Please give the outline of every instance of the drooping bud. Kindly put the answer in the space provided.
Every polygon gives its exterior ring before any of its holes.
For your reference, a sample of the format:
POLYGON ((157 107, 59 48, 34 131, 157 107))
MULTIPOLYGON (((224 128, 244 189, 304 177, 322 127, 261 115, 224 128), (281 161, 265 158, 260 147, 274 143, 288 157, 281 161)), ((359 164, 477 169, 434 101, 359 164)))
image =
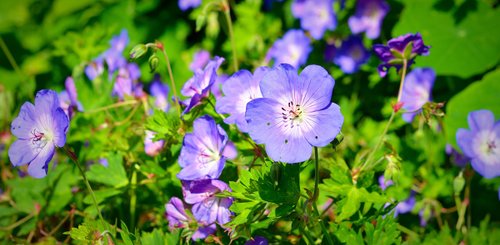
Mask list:
POLYGON ((142 44, 137 44, 139 45, 134 46, 130 52, 130 59, 134 59, 133 60, 137 59, 141 57, 148 52, 148 47, 146 45, 142 44))
POLYGON ((159 63, 159 59, 157 55, 156 56, 156 52, 155 54, 151 55, 149 59, 150 72, 153 73, 157 68, 159 63))

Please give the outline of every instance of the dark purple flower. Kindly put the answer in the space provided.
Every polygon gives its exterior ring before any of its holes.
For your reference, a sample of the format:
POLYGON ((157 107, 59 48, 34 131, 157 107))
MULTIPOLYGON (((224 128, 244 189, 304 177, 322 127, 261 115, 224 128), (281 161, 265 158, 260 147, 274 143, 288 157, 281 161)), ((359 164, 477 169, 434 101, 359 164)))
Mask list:
POLYGON ((470 159, 463 154, 457 151, 452 145, 448 144, 447 143, 445 150, 445 151, 450 157, 451 161, 461 168, 464 168, 469 161, 470 163, 470 159))
POLYGON ((192 204, 192 213, 196 220, 203 225, 209 225, 216 222, 221 225, 223 225, 230 221, 231 213, 229 209, 232 203, 232 198, 225 198, 217 197, 216 194, 225 191, 232 191, 227 184, 219 180, 207 179, 208 180, 188 181, 183 182, 183 191, 184 199, 188 204, 192 204))
POLYGON ((40 178, 46 176, 48 169, 48 164, 51 160, 55 152, 55 147, 64 147, 66 140, 66 134, 69 124, 69 119, 61 108, 56 92, 49 90, 40 90, 35 97, 35 106, 29 102, 25 102, 20 109, 19 116, 15 118, 11 125, 11 133, 18 138, 10 147, 8 153, 10 160, 14 166, 19 166, 28 164, 28 173, 35 178, 40 178))
POLYGON ((310 39, 308 38, 302 30, 289 30, 282 39, 278 39, 273 45, 266 55, 266 60, 274 59, 276 66, 282 63, 286 63, 296 68, 306 63, 309 54, 312 50, 311 43, 310 39))
POLYGON ((456 139, 458 144, 465 156, 471 159, 471 164, 474 169, 485 178, 492 178, 500 175, 500 120, 496 121, 493 113, 488 110, 479 110, 468 113, 468 122, 470 130, 461 128, 457 130, 456 139))
POLYGON ((169 107, 168 99, 169 87, 161 81, 161 77, 157 74, 156 74, 153 81, 150 86, 150 91, 151 95, 155 98, 155 105, 157 108, 166 112, 168 111, 169 107))
POLYGON ((310 158, 313 146, 322 147, 327 145, 339 134, 344 119, 337 104, 331 102, 335 81, 325 69, 316 65, 308 65, 299 76, 296 69, 287 64, 282 64, 270 70, 259 83, 263 97, 252 100, 247 104, 246 113, 246 119, 250 136, 257 143, 266 145, 266 152, 272 160, 290 163, 295 163, 305 161, 310 158))
POLYGON ((85 67, 85 73, 88 78, 92 81, 97 77, 101 75, 104 71, 103 57, 98 57, 85 67))
POLYGON ((345 73, 350 74, 355 73, 359 68, 359 67, 367 62, 370 56, 369 51, 365 48, 363 44, 362 39, 356 36, 350 36, 349 38, 343 41, 339 49, 336 50, 335 55, 333 60, 335 64, 337 64, 345 73))
POLYGON ((236 150, 231 142, 228 141, 228 137, 225 131, 220 126, 215 123, 214 119, 209 116, 202 116, 194 121, 193 126, 193 132, 185 135, 178 162, 182 169, 177 175, 178 179, 185 180, 214 179, 219 177, 224 167, 226 159, 231 159, 237 156, 236 150))
POLYGON ((208 51, 204 50, 200 50, 194 54, 193 61, 190 63, 189 68, 190 70, 194 72, 198 70, 199 69, 203 69, 207 64, 210 60, 210 54, 208 51))
POLYGON ((383 62, 382 64, 378 66, 378 69, 380 76, 384 77, 390 67, 395 67, 398 71, 403 65, 403 60, 406 59, 407 61, 407 66, 410 67, 414 60, 417 55, 421 55, 425 56, 429 54, 430 47, 425 45, 419 32, 415 34, 408 34, 394 38, 388 41, 387 46, 379 44, 375 44, 373 47, 375 52, 383 62), (406 57, 404 52, 407 47, 412 51, 407 53, 408 57, 406 57))
POLYGON ((199 6, 200 5, 202 1, 200 0, 179 0, 178 3, 179 8, 183 11, 185 11, 191 8, 195 8, 199 6))
POLYGON ((155 156, 159 154, 163 148, 164 144, 164 140, 153 141, 155 134, 153 131, 145 130, 145 136, 144 145, 145 153, 150 156, 155 156))
POLYGON ((421 109, 425 104, 431 100, 431 91, 434 84, 435 79, 436 75, 432 68, 416 68, 407 75, 404 82, 400 100, 403 104, 401 108, 405 110, 402 116, 405 122, 412 122, 415 116, 420 113, 421 109))
POLYGON ((184 203, 180 199, 176 197, 172 197, 169 202, 165 205, 165 210, 166 210, 165 214, 169 224, 168 225, 170 230, 176 229, 179 228, 187 228, 189 225, 190 219, 185 210, 184 203))
POLYGON ((70 119, 73 117, 75 109, 79 111, 83 111, 83 108, 80 102, 78 101, 76 87, 72 78, 73 77, 68 77, 65 82, 65 86, 66 90, 63 90, 59 95, 60 106, 68 117, 70 119))
POLYGON ((268 240, 265 238, 261 236, 255 236, 253 239, 246 241, 245 245, 268 245, 268 240))
POLYGON ((267 67, 260 67, 255 70, 254 76, 248 70, 241 70, 231 76, 224 84, 222 88, 225 96, 216 101, 216 109, 218 113, 230 114, 230 116, 224 119, 224 122, 228 124, 236 124, 241 132, 248 132, 247 123, 245 119, 245 115, 247 103, 256 98, 261 98, 262 96, 259 85, 260 82, 264 76, 270 69, 267 67))
POLYGON ((348 23, 351 30, 353 34, 357 34, 362 32, 366 32, 366 36, 371 39, 379 38, 382 22, 389 10, 389 5, 383 0, 358 0, 357 2, 355 14, 349 18, 348 23))
POLYGON ((295 0, 292 4, 292 13, 295 17, 300 19, 302 29, 310 32, 311 36, 315 39, 321 39, 323 36, 326 30, 335 30, 337 23, 335 14, 333 11, 333 0, 295 0))
POLYGON ((202 99, 208 97, 210 92, 211 87, 217 79, 217 71, 221 64, 224 60, 224 58, 216 56, 213 60, 209 61, 203 70, 197 70, 194 76, 185 83, 181 91, 182 95, 190 97, 186 103, 188 106, 184 109, 183 114, 187 113, 194 107, 200 104, 202 99))

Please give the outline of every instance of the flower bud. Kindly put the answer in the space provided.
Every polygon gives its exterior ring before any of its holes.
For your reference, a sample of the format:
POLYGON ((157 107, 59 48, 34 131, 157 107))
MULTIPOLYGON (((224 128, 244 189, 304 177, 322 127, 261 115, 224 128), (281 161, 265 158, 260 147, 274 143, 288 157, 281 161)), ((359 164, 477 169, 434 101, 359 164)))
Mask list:
POLYGON ((139 44, 135 46, 134 46, 130 52, 130 59, 137 59, 143 56, 148 50, 147 46, 143 44, 139 44))
POLYGON ((455 178, 453 182, 453 186, 455 194, 456 195, 460 194, 460 193, 463 189, 465 185, 465 179, 463 177, 463 172, 460 172, 458 176, 456 177, 455 178))
POLYGON ((150 56, 149 60, 150 72, 153 73, 157 68, 159 63, 159 59, 157 55, 155 54, 154 54, 150 56))

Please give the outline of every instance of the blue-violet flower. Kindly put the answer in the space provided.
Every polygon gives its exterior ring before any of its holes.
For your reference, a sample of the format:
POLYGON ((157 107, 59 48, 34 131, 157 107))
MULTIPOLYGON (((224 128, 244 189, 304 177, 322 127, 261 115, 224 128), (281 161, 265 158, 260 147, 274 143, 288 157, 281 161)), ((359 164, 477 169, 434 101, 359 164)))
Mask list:
POLYGON ((302 30, 289 30, 282 39, 278 39, 273 45, 266 55, 266 60, 274 59, 276 66, 282 63, 286 63, 296 68, 306 63, 308 57, 312 49, 311 45, 311 41, 305 34, 302 30))
POLYGON ((365 48, 363 44, 362 39, 356 36, 352 36, 347 39, 343 41, 339 49, 336 50, 335 55, 333 60, 335 64, 337 64, 341 68, 344 73, 350 74, 355 73, 359 68, 359 67, 367 62, 370 56, 369 51, 365 48))
POLYGON ((371 39, 379 37, 382 24, 384 18, 389 10, 389 6, 385 0, 358 0, 357 2, 355 14, 349 18, 348 23, 351 30, 353 34, 357 34, 362 32, 366 32, 366 36, 371 39))
POLYGON ((326 30, 334 30, 337 25, 336 18, 335 14, 333 10, 333 0, 295 0, 292 4, 292 13, 295 17, 300 19, 302 29, 308 31, 314 39, 321 39, 323 36, 326 30))
POLYGON ((435 71, 431 68, 416 68, 409 73, 406 77, 404 82, 400 100, 402 103, 402 107, 405 111, 402 115, 404 121, 409 122, 413 121, 414 117, 419 113, 424 105, 431 100, 431 91, 433 87, 436 76, 435 71))

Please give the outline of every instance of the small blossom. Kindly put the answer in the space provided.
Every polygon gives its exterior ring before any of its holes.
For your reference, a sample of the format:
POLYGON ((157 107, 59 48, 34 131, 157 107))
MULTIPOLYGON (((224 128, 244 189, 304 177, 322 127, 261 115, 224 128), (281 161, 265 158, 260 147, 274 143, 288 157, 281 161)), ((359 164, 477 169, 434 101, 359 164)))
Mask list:
POLYGON ((485 178, 491 178, 500 176, 500 120, 496 121, 493 113, 488 110, 479 110, 468 113, 468 122, 470 129, 459 128, 456 135, 457 143, 466 157, 471 158, 471 164, 474 169, 485 178))
POLYGON ((40 90, 35 97, 35 106, 29 102, 25 102, 20 109, 19 116, 15 118, 11 125, 11 133, 18 138, 10 147, 8 153, 10 160, 14 166, 19 166, 28 164, 28 173, 35 178, 40 178, 46 176, 48 169, 48 164, 51 160, 55 152, 55 147, 64 147, 66 140, 66 134, 69 124, 69 120, 60 105, 56 92, 49 90, 40 90))
POLYGON ((155 156, 159 154, 163 148, 164 144, 164 140, 153 141, 155 134, 154 132, 149 130, 145 130, 145 136, 144 145, 145 153, 150 156, 155 156))
POLYGON ((211 87, 217 79, 217 71, 221 64, 224 60, 224 58, 215 56, 213 60, 209 61, 203 70, 200 69, 196 71, 194 76, 185 83, 181 91, 182 95, 189 97, 191 97, 184 103, 188 105, 184 110, 183 114, 187 113, 194 107, 200 104, 202 99, 207 98, 209 95, 211 87))
POLYGON ((402 214, 407 213, 412 211, 416 203, 415 194, 413 191, 410 195, 410 197, 403 201, 398 203, 395 208, 394 217, 396 217, 400 214, 402 214))
POLYGON ((248 70, 241 70, 231 76, 224 84, 222 88, 225 96, 217 100, 216 107, 217 112, 230 114, 230 116, 223 120, 228 124, 236 124, 241 132, 248 132, 247 123, 245 119, 245 115, 247 103, 256 98, 261 98, 262 96, 259 85, 260 82, 264 76, 270 69, 266 67, 261 67, 256 69, 256 70, 253 76, 248 70))
POLYGON ((387 46, 379 44, 375 44, 373 47, 375 52, 383 62, 382 64, 378 66, 378 69, 380 76, 384 77, 390 67, 395 67, 398 71, 403 65, 403 59, 407 59, 407 66, 410 67, 413 62, 415 57, 418 55, 428 56, 430 47, 425 45, 419 32, 416 34, 408 34, 394 38, 388 41, 387 46), (404 51, 408 48, 406 47, 411 48, 411 52, 409 53, 409 57, 405 57, 404 51), (407 45, 413 45, 410 47, 407 45))
POLYGON ((102 157, 102 158, 99 159, 99 163, 103 166, 107 168, 109 166, 109 162, 108 162, 107 158, 102 157))
POLYGON ((110 49, 118 52, 121 53, 124 51, 129 42, 129 40, 128 33, 126 29, 122 29, 122 30, 119 35, 113 36, 111 40, 110 41, 111 47, 110 49))
POLYGON ((168 221, 168 225, 170 230, 172 230, 178 228, 187 228, 189 224, 190 220, 190 219, 185 210, 186 210, 183 203, 180 199, 176 197, 172 197, 169 202, 165 205, 165 214, 168 221))
POLYGON ((256 143, 265 144, 267 153, 272 160, 290 163, 296 163, 304 161, 310 158, 313 146, 322 147, 327 145, 336 138, 342 126, 344 118, 340 112, 340 107, 331 101, 335 81, 322 67, 315 65, 307 66, 299 76, 294 68, 287 64, 282 64, 269 71, 260 82, 260 87, 263 98, 258 98, 248 102, 246 110, 246 119, 250 136, 256 143))
POLYGON ((268 52, 266 56, 266 60, 274 59, 276 66, 282 63, 286 63, 296 68, 306 63, 308 57, 312 49, 310 40, 305 34, 302 30, 289 30, 282 39, 278 39, 271 48, 268 52))
POLYGON ((227 184, 219 180, 207 179, 208 180, 188 181, 183 182, 183 191, 184 199, 188 204, 192 204, 192 211, 193 215, 198 222, 202 224, 209 225, 216 222, 221 225, 223 225, 230 221, 231 213, 229 209, 232 203, 232 198, 225 198, 217 197, 216 194, 225 191, 232 191, 227 184))
POLYGON ((83 111, 83 108, 80 102, 78 101, 77 96, 76 85, 75 87, 74 80, 70 77, 68 77, 65 82, 65 86, 66 90, 62 91, 59 95, 60 106, 68 117, 70 119, 73 117, 75 109, 79 111, 83 111))
POLYGON ((432 68, 416 68, 406 76, 403 86, 400 102, 402 102, 402 109, 405 110, 402 116, 406 122, 412 122, 415 116, 420 113, 421 109, 425 104, 431 100, 431 91, 434 84, 435 79, 436 75, 432 68))
POLYGON ((153 81, 150 86, 150 92, 153 97, 154 97, 155 101, 155 105, 157 108, 166 112, 168 111, 169 107, 168 99, 169 87, 161 81, 161 77, 157 74, 156 74, 153 81))
POLYGON ((177 175, 178 178, 182 180, 187 180, 214 179, 219 177, 225 165, 226 159, 231 159, 236 157, 236 150, 233 144, 228 141, 228 137, 225 131, 220 126, 215 123, 214 119, 209 116, 202 116, 194 121, 193 126, 193 132, 185 135, 178 162, 182 169, 177 175))
POLYGON ((310 32, 311 36, 315 39, 320 39, 323 37, 325 30, 334 30, 337 25, 336 17, 333 8, 333 0, 295 0, 292 4, 292 13, 295 17, 300 19, 301 23, 301 27, 305 30, 310 32))
POLYGON ((362 32, 366 32, 366 36, 371 39, 379 37, 382 24, 384 18, 389 10, 389 6, 385 0, 358 0, 357 2, 355 14, 349 18, 348 23, 351 30, 353 34, 357 34, 362 32))
POLYGON ((356 36, 352 36, 347 39, 343 41, 339 49, 335 51, 335 56, 333 60, 335 64, 337 64, 345 73, 350 74, 355 73, 359 68, 359 67, 367 62, 370 56, 370 54, 363 44, 362 39, 356 36))
POLYGON ((195 8, 199 6, 201 4, 201 0, 179 0, 178 3, 179 8, 183 11, 185 11, 191 8, 195 8))
POLYGON ((89 80, 93 81, 96 77, 100 76, 104 71, 103 57, 98 57, 85 67, 85 73, 89 80))
POLYGON ((245 242, 245 245, 268 245, 268 240, 265 238, 261 236, 255 236, 254 238, 245 242))
POLYGON ((135 82, 140 76, 140 71, 138 66, 134 63, 130 63, 120 68, 114 85, 112 95, 117 96, 122 100, 127 96, 141 95, 142 88, 139 84, 139 87, 135 82))
POLYGON ((194 72, 198 70, 199 69, 203 69, 207 64, 210 60, 210 54, 208 51, 204 50, 200 50, 194 54, 193 61, 190 63, 189 68, 190 70, 194 72))

